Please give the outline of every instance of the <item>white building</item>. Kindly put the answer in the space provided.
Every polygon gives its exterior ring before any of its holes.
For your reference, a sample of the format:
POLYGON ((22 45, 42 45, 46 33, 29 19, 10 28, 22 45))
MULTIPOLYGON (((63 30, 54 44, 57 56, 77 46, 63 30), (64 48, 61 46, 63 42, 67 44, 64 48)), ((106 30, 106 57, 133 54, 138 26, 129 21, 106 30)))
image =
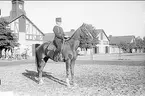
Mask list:
POLYGON ((30 56, 34 55, 34 52, 35 46, 33 45, 38 44, 42 44, 43 42, 43 37, 44 35, 42 31, 26 16, 26 13, 24 9, 24 1, 22 0, 12 0, 12 8, 10 12, 10 16, 1 17, 5 19, 9 22, 9 25, 8 25, 13 32, 17 37, 18 39, 19 44, 20 42, 19 50, 20 48, 20 54, 24 52, 27 48, 28 50, 28 55, 30 56))
MULTIPOLYGON (((135 36, 131 35, 127 36, 110 36, 112 35, 109 36, 110 42, 110 53, 119 53, 119 49, 117 45, 122 42, 123 42, 127 44, 135 43, 135 36)), ((135 51, 135 49, 132 49, 128 50, 129 52, 134 53, 135 51)), ((124 50, 120 49, 120 52, 123 53, 123 51, 124 50)))
POLYGON ((110 53, 109 44, 109 39, 103 29, 96 29, 94 32, 96 36, 94 37, 98 38, 99 42, 95 47, 91 49, 87 49, 87 51, 84 49, 78 49, 80 50, 80 54, 88 55, 93 54, 103 54, 110 53))

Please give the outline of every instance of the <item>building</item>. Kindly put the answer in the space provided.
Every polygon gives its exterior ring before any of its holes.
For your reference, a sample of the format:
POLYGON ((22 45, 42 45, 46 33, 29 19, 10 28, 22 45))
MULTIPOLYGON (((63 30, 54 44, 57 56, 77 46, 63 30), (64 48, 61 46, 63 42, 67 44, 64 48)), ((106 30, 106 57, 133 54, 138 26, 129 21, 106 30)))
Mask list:
POLYGON ((12 31, 13 29, 13 33, 17 36, 18 40, 18 41, 20 44, 19 48, 20 50, 20 54, 24 52, 27 48, 28 50, 27 54, 28 52, 29 54, 27 55, 31 56, 34 55, 34 48, 35 50, 34 46, 35 44, 39 44, 43 43, 43 37, 44 35, 42 31, 26 16, 26 13, 24 9, 24 1, 22 0, 14 0, 10 1, 12 2, 12 8, 10 12, 10 16, 1 17, 5 19, 9 22, 8 28, 9 26, 12 31))
POLYGON ((104 53, 102 54, 109 53, 110 53, 109 48, 109 39, 104 30, 102 29, 96 29, 95 33, 96 35, 96 39, 97 37, 99 41, 99 45, 98 43, 94 49, 93 47, 93 53, 96 54, 102 53, 100 54, 104 53))
MULTIPOLYGON (((117 45, 122 42, 125 42, 126 44, 135 43, 135 36, 131 35, 127 36, 112 36, 110 35, 109 37, 110 41, 109 45, 110 43, 110 53, 119 53, 119 49, 117 45)), ((129 51, 134 52, 135 52, 135 49, 133 49, 129 51)), ((123 50, 121 50, 121 53, 123 53, 123 50)))

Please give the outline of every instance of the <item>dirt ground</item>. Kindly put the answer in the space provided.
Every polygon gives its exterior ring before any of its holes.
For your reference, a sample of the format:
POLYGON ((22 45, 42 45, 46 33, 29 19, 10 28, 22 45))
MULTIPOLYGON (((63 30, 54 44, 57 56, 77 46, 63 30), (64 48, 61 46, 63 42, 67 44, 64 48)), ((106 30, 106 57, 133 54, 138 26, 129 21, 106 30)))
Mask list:
POLYGON ((36 67, 34 63, 16 65, 14 66, 1 66, 0 69, 0 80, 1 78, 0 92, 13 92, 13 96, 145 96, 145 61, 137 61, 135 62, 137 66, 132 65, 133 62, 120 61, 123 63, 117 64, 118 63, 113 61, 109 61, 109 63, 105 62, 101 62, 101 63, 96 61, 94 64, 90 64, 76 63, 75 70, 75 82, 77 86, 71 88, 67 88, 66 86, 65 79, 65 64, 63 63, 48 63, 45 67, 43 75, 44 83, 43 85, 38 85, 37 82, 37 78, 36 67))

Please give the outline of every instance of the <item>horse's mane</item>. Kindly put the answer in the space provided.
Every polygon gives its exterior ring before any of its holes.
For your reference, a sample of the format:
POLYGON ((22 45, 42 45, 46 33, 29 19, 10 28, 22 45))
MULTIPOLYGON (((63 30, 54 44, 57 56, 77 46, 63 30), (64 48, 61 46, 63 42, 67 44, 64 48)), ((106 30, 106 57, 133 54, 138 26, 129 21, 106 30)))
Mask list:
POLYGON ((79 29, 84 27, 87 28, 88 24, 83 23, 80 27, 76 30, 75 31, 69 39, 65 41, 70 41, 74 36, 78 30, 81 30, 79 29))
POLYGON ((71 40, 74 36, 76 33, 77 30, 78 32, 79 27, 72 35, 71 38, 70 36, 68 40, 65 41, 67 41, 71 40))

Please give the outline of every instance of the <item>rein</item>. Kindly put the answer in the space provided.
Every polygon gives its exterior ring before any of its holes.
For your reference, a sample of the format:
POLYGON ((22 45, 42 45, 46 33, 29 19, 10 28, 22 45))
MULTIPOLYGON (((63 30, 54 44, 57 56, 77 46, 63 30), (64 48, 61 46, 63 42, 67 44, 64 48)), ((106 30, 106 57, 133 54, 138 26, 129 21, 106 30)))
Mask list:
MULTIPOLYGON (((61 52, 62 52, 65 42, 71 40, 71 39, 75 39, 76 38, 71 38, 73 37, 75 33, 71 36, 72 37, 68 40, 63 39, 61 50, 61 52)), ((82 31, 81 30, 79 27, 75 32, 78 30, 82 31)))
MULTIPOLYGON (((75 39, 76 38, 72 38, 73 37, 75 33, 71 36, 71 37, 69 40, 67 40, 63 39, 61 50, 61 53, 64 47, 65 42, 70 40, 71 39, 75 39)), ((85 34, 91 36, 92 40, 93 38, 93 37, 90 33, 86 27, 83 28, 85 28, 87 32, 85 32, 85 34)), ((82 32, 80 28, 80 26, 75 32, 78 30, 82 32)), ((79 39, 80 41, 80 38, 79 39)))
POLYGON ((88 31, 87 32, 86 34, 91 36, 92 40, 93 38, 93 37, 90 33, 86 27, 84 28, 88 31))

